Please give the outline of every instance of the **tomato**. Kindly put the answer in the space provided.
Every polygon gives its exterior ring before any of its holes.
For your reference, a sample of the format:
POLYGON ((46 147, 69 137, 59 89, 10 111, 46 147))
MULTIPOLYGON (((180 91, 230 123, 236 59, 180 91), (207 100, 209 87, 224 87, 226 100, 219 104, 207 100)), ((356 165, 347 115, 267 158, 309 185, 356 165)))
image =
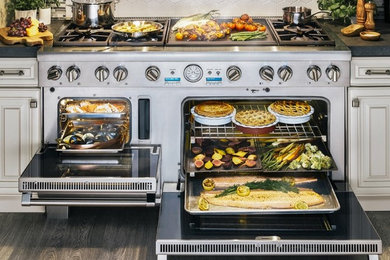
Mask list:
POLYGON ((230 29, 233 30, 236 28, 236 24, 232 22, 230 22, 227 24, 230 29))
POLYGON ((228 27, 228 23, 224 22, 219 25, 221 29, 229 28, 228 27))
POLYGON ((189 36, 190 40, 197 40, 197 36, 198 37, 196 34, 192 34, 189 36))
POLYGON ((184 37, 182 33, 178 32, 175 34, 176 41, 177 40, 183 40, 184 37))
POLYGON ((245 14, 241 15, 240 19, 243 21, 248 21, 249 17, 250 18, 248 14, 245 14))
POLYGON ((198 201, 198 207, 201 211, 205 211, 209 210, 209 204, 207 200, 201 197, 198 201))
POLYGON ((214 189, 215 187, 215 183, 213 179, 209 178, 205 178, 202 182, 202 186, 204 190, 209 191, 214 189))
POLYGON ((241 21, 240 18, 236 18, 238 17, 234 18, 233 17, 233 21, 232 19, 233 23, 235 23, 235 24, 240 22, 241 21))
POLYGON ((308 204, 306 202, 302 201, 299 201, 295 203, 294 206, 295 209, 308 209, 308 204))
POLYGON ((246 31, 256 31, 257 29, 258 28, 254 25, 248 24, 246 24, 244 28, 245 28, 246 31))
POLYGON ((258 27, 258 30, 261 31, 266 31, 266 26, 262 25, 258 27))
POLYGON ((236 192, 239 196, 248 196, 250 193, 250 189, 249 187, 244 185, 241 185, 237 187, 236 192))
POLYGON ((242 23, 237 23, 234 25, 236 25, 235 29, 236 27, 236 30, 241 31, 244 29, 245 25, 242 23))

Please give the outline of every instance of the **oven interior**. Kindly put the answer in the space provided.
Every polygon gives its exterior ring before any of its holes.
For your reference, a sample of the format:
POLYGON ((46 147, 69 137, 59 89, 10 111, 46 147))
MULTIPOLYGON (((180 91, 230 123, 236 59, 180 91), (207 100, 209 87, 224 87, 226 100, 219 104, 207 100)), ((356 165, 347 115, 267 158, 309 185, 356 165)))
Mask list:
MULTIPOLYGON (((238 128, 235 121, 219 125, 208 125, 195 119, 194 107, 206 101, 215 101, 227 103, 233 106, 236 113, 245 110, 267 110, 272 102, 286 100, 278 98, 241 98, 209 99, 193 97, 183 101, 182 106, 183 111, 182 116, 183 133, 182 138, 182 174, 185 180, 185 193, 183 201, 183 206, 187 214, 194 220, 190 222, 190 226, 199 229, 245 229, 265 230, 269 227, 263 224, 270 215, 289 215, 296 224, 303 221, 302 215, 308 216, 312 215, 314 225, 307 225, 306 229, 333 229, 327 214, 340 210, 340 205, 332 187, 331 172, 338 169, 333 160, 329 168, 290 168, 289 161, 278 169, 266 167, 264 154, 274 145, 281 146, 279 150, 290 145, 304 145, 309 144, 315 146, 325 155, 332 159, 329 149, 329 113, 330 109, 328 100, 324 98, 318 98, 304 99, 297 97, 296 100, 302 101, 310 105, 314 111, 307 122, 299 123, 277 123, 274 129, 266 133, 248 133, 238 128), (198 208, 205 189, 203 183, 208 178, 218 181, 225 177, 233 185, 235 180, 246 185, 252 180, 266 179, 279 180, 296 179, 298 189, 312 189, 324 198, 324 202, 320 205, 303 209, 295 208, 250 208, 231 206, 212 205, 206 210, 198 208), (297 183, 300 178, 314 178, 316 181, 305 183, 297 183), (196 166, 200 149, 203 162, 196 166), (229 158, 228 152, 229 147, 233 147, 233 154, 229 158), (254 158, 254 166, 245 162, 254 158), (231 157, 241 157, 238 163, 231 157), (212 162, 212 166, 206 167, 205 166, 208 161, 212 162), (214 155, 222 152, 222 156, 214 155), (244 150, 249 153, 239 153, 244 150), (224 160, 226 155, 230 160, 224 160), (254 157, 248 158, 251 153, 254 157), (227 168, 225 164, 230 164, 227 168)), ((278 225, 280 229, 294 229, 294 225, 289 224, 293 222, 276 221, 273 228, 278 225)), ((219 189, 215 186, 215 191, 222 191, 226 188, 226 184, 220 184, 224 187, 219 189)))

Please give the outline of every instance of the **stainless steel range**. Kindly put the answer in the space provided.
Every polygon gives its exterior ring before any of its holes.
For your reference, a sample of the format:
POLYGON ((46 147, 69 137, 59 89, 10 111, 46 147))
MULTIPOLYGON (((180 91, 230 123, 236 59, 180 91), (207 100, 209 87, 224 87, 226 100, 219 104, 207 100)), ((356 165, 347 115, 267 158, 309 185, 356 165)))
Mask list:
MULTIPOLYGON (((266 20, 268 34, 263 46, 261 39, 250 43, 202 42, 172 42, 172 32, 168 32, 163 45, 126 46, 108 45, 91 48, 79 46, 55 47, 39 53, 39 85, 43 88, 44 108, 44 142, 46 146, 36 157, 20 178, 20 190, 23 194, 23 205, 73 206, 92 205, 162 205, 155 251, 159 258, 164 259, 169 255, 281 255, 298 254, 309 255, 332 254, 352 254, 375 255, 381 252, 381 242, 358 203, 355 196, 345 188, 345 110, 346 88, 349 84, 349 75, 351 54, 345 47, 336 45, 329 35, 325 35, 321 28, 297 28, 294 47, 284 43, 286 39, 276 34, 277 28, 271 20, 266 20), (248 142, 261 143, 268 138, 315 140, 321 142, 332 158, 335 166, 330 170, 315 171, 329 186, 328 195, 335 198, 332 210, 316 210, 306 214, 288 211, 282 217, 278 212, 259 210, 239 215, 223 210, 217 214, 194 214, 188 201, 188 196, 200 196, 188 188, 212 174, 265 174, 265 167, 237 167, 227 171, 220 170, 217 166, 208 172, 202 168, 202 175, 193 166, 191 147, 205 140, 218 141, 234 141, 248 139, 248 134, 237 132, 236 126, 228 121, 222 128, 195 124, 191 112, 193 107, 205 101, 219 101, 231 104, 236 110, 261 108, 265 110, 273 101, 298 100, 310 105, 315 111, 308 122, 289 125, 280 122, 270 135, 250 135, 248 142), (111 103, 115 100, 125 100, 129 108, 127 129, 130 137, 123 150, 112 153, 102 150, 97 153, 79 152, 75 153, 63 151, 57 146, 63 142, 64 131, 60 109, 63 100, 81 100, 92 103, 97 100, 111 103), (113 171, 114 165, 123 170, 113 171), (77 172, 72 175, 66 169, 77 172), (324 41, 319 46, 316 41, 324 41), (152 186, 145 185, 148 180, 152 186), (314 225, 303 225, 308 222, 314 225)), ((78 122, 87 119, 76 115, 78 122)), ((282 28, 290 33, 292 28, 282 28)))

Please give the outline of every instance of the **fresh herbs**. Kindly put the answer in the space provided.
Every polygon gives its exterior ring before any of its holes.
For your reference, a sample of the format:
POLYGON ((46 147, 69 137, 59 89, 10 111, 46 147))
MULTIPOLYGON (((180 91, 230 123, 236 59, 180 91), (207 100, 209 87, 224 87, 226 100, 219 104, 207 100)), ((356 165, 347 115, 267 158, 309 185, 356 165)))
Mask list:
MULTIPOLYGON (((286 192, 286 193, 290 191, 293 192, 298 193, 299 191, 297 187, 296 187, 290 182, 282 180, 280 181, 268 179, 264 180, 266 181, 260 182, 248 182, 244 185, 250 188, 250 190, 258 189, 269 190, 279 191, 286 192)), ((236 193, 237 187, 240 185, 234 185, 224 190, 219 194, 215 196, 216 198, 234 194, 236 193)))
POLYGON ((333 21, 345 24, 350 24, 351 22, 351 17, 354 17, 356 14, 356 0, 317 0, 318 6, 320 10, 327 10, 331 11, 331 16, 333 20, 333 21))
POLYGON ((233 33, 230 35, 230 39, 234 41, 245 41, 255 39, 263 39, 267 37, 267 36, 266 32, 262 31, 245 31, 241 32, 233 33))

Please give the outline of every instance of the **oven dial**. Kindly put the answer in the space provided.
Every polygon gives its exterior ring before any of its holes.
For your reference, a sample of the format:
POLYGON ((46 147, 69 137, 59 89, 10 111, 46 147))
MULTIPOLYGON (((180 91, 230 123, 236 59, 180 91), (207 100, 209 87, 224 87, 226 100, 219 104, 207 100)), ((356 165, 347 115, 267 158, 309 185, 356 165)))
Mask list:
POLYGON ((280 78, 281 79, 285 82, 291 78, 293 74, 293 72, 291 68, 292 67, 290 67, 286 65, 281 67, 278 70, 278 75, 280 78))
POLYGON ((109 75, 109 71, 107 67, 103 66, 99 66, 95 71, 95 77, 101 82, 102 82, 107 79, 109 75))
POLYGON ((340 73, 340 69, 336 66, 334 65, 330 65, 326 70, 326 74, 328 78, 334 82, 337 82, 340 77, 341 71, 340 73))
POLYGON ((241 69, 239 67, 235 66, 230 66, 227 70, 226 74, 228 79, 231 81, 236 81, 240 79, 241 77, 241 69))
POLYGON ((119 66, 114 69, 113 74, 114 78, 119 82, 125 80, 127 78, 128 74, 128 70, 126 68, 122 66, 119 66))
POLYGON ((73 81, 78 79, 80 75, 80 69, 76 66, 75 65, 70 67, 69 67, 66 72, 66 76, 67 76, 69 82, 73 82, 73 81))
POLYGON ((60 79, 60 78, 62 75, 62 69, 58 66, 53 66, 49 68, 47 78, 49 80, 56 80, 60 79))
POLYGON ((272 67, 268 66, 264 66, 260 69, 259 74, 260 76, 263 80, 268 81, 272 81, 274 76, 274 71, 272 67))
POLYGON ((145 72, 145 77, 150 81, 157 81, 160 76, 160 71, 158 67, 154 66, 151 66, 147 68, 145 72))
POLYGON ((192 83, 198 82, 202 77, 203 76, 203 72, 200 66, 195 64, 190 64, 192 65, 188 65, 184 70, 184 76, 186 80, 192 83))
POLYGON ((315 65, 313 65, 309 67, 307 71, 307 74, 310 79, 316 82, 318 81, 322 74, 321 69, 317 66, 315 65))

